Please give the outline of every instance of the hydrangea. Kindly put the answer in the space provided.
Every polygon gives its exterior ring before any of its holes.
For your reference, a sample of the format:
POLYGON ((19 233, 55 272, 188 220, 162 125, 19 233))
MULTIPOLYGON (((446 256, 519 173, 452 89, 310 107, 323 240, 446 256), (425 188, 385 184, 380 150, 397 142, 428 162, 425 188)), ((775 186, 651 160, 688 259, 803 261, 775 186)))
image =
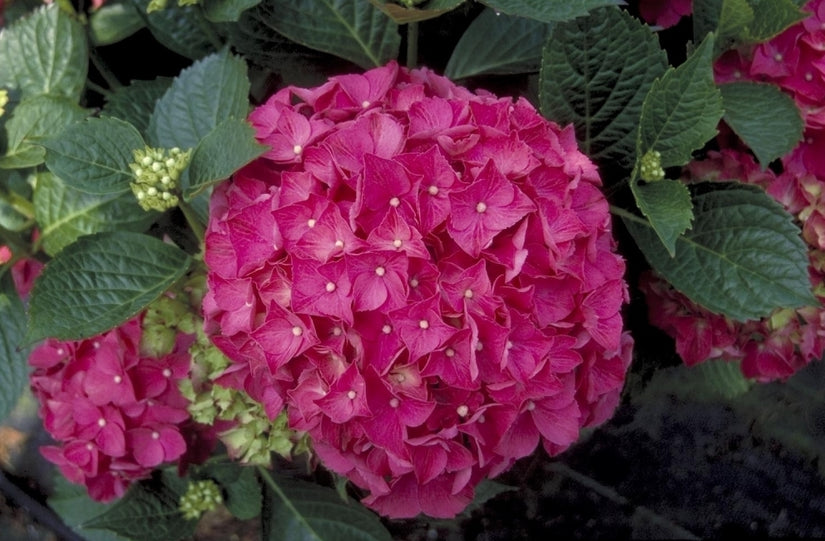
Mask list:
POLYGON ((639 0, 638 6, 641 17, 649 23, 664 28, 668 28, 676 25, 683 17, 691 14, 693 10, 692 0, 639 0))
MULTIPOLYGON (((687 366, 713 359, 741 362, 741 370, 746 377, 761 381, 785 379, 825 353, 825 309, 821 306, 796 309, 778 309, 759 321, 737 322, 718 314, 713 314, 697 305, 656 276, 649 274, 641 281, 641 288, 646 294, 651 322, 674 337, 677 351, 687 366)), ((809 248, 809 275, 813 291, 820 301, 825 300, 825 187, 825 181, 807 172, 801 162, 799 152, 794 152, 782 159, 784 170, 779 175, 770 169, 763 170, 750 153, 734 149, 725 149, 720 152, 711 152, 707 159, 691 163, 686 172, 690 179, 727 181, 733 179, 760 186, 797 218, 802 225, 803 237, 809 248)))
POLYGON ((328 468, 369 492, 363 502, 384 515, 451 517, 465 508, 481 478, 497 475, 541 445, 554 456, 576 441, 581 428, 602 422, 614 411, 631 357, 632 339, 622 330, 621 307, 627 300, 624 260, 615 253, 610 216, 596 167, 577 148, 574 131, 544 120, 526 100, 501 99, 482 90, 475 94, 426 69, 407 70, 392 63, 365 73, 337 76, 317 88, 284 87, 251 113, 250 120, 269 152, 214 189, 205 243, 209 290, 204 300, 206 332, 233 362, 218 382, 243 389, 261 403, 273 420, 285 407, 291 427, 310 435, 313 449, 328 468))
MULTIPOLYGON (((32 351, 28 360, 33 369, 30 378, 31 387, 40 405, 39 412, 48 433, 56 440, 56 444, 40 448, 44 457, 56 465, 69 481, 85 485, 94 500, 107 501, 120 497, 132 482, 148 477, 157 466, 178 461, 185 462, 188 441, 198 441, 201 432, 191 423, 187 409, 188 401, 180 394, 177 383, 188 375, 190 360, 187 350, 192 340, 192 335, 179 334, 171 352, 160 357, 149 356, 141 352, 141 315, 114 329, 95 337, 73 341, 47 340, 32 351)), ((200 452, 199 445, 195 444, 192 452, 200 452)))
MULTIPOLYGON (((726 53, 715 64, 716 81, 722 83, 738 80, 756 80, 777 85, 794 98, 805 122, 805 139, 781 160, 781 173, 761 168, 737 138, 724 129, 718 140, 722 152, 711 152, 706 160, 691 163, 685 172, 688 179, 711 180, 735 180, 760 186, 797 218, 809 250, 809 274, 814 294, 821 300, 825 299, 824 275, 825 263, 825 155, 822 151, 825 137, 825 0, 813 0, 804 7, 811 15, 771 40, 753 47, 726 53)), ((646 292, 651 321, 675 338, 677 351, 687 365, 692 365, 710 359, 723 359, 740 362, 743 375, 761 381, 786 378, 825 352, 825 310, 815 307, 778 310, 759 321, 740 323, 702 309, 652 275, 642 280, 642 289, 646 292)))

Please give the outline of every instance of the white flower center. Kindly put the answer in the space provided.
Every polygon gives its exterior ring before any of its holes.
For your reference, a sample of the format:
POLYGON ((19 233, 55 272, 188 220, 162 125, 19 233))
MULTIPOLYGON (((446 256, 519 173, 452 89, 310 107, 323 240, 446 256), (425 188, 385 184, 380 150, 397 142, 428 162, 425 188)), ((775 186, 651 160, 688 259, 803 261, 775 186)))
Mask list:
POLYGON ((326 291, 331 293, 331 292, 335 291, 336 287, 336 284, 333 282, 331 281, 326 283, 325 288, 326 291))
POLYGON ((293 151, 295 155, 300 155, 302 152, 303 148, 301 145, 297 145, 297 144, 293 147, 293 151))
POLYGON ((392 408, 396 408, 399 406, 400 402, 398 399, 398 398, 393 397, 389 402, 389 403, 392 408))
POLYGON ((116 384, 120 384, 122 381, 122 377, 119 375, 115 375, 113 379, 116 384))
POLYGON ((347 397, 351 400, 353 400, 356 398, 357 394, 355 390, 349 390, 347 393, 347 397))
POLYGON ((313 228, 316 224, 317 223, 316 219, 312 218, 311 218, 307 221, 307 225, 309 228, 313 228))
POLYGON ((153 439, 155 439, 156 440, 160 438, 160 436, 159 432, 155 431, 153 431, 151 435, 153 439))
POLYGON ((339 239, 335 241, 334 246, 338 248, 343 248, 344 246, 344 242, 341 240, 339 239))
POLYGON ((333 326, 332 333, 335 336, 341 336, 343 333, 343 329, 340 327, 336 327, 338 326, 334 327, 333 326))
POLYGON ((172 372, 171 369, 167 368, 165 368, 162 372, 163 376, 167 378, 171 377, 172 376, 172 372))
POLYGON ((425 330, 429 328, 429 323, 427 320, 423 319, 419 321, 419 326, 420 328, 425 330))
POLYGON ((106 426, 107 423, 105 419, 103 418, 99 418, 99 419, 97 422, 97 423, 99 427, 103 427, 106 426))
POLYGON ((292 329, 292 334, 297 337, 302 335, 303 331, 301 327, 297 326, 294 326, 292 329))
POLYGON ((459 405, 456 410, 459 416, 462 417, 466 417, 469 412, 469 409, 467 405, 459 405))
POLYGON ((449 347, 445 350, 445 357, 446 355, 449 359, 450 358, 454 357, 456 352, 455 351, 453 348, 449 347))
POLYGON ((482 351, 483 349, 483 345, 481 341, 478 341, 476 345, 476 351, 482 351))
POLYGON ((437 195, 439 193, 439 189, 437 186, 433 185, 432 185, 428 187, 428 193, 433 196, 437 195))
POLYGON ((364 100, 361 105, 364 109, 368 108, 371 104, 368 100, 364 100))
POLYGON ((401 248, 403 241, 400 239, 394 239, 392 245, 397 249, 401 248))
POLYGON ((482 213, 486 212, 487 208, 487 207, 486 203, 482 202, 478 202, 476 206, 476 210, 478 213, 482 213))
POLYGON ((375 274, 380 277, 382 277, 385 275, 386 271, 384 267, 383 266, 379 266, 375 268, 375 274))
POLYGON ((382 332, 385 334, 389 334, 392 332, 392 328, 389 324, 385 324, 382 328, 382 332))
POLYGON ((389 202, 389 204, 393 207, 398 207, 400 204, 400 199, 397 197, 392 197, 389 202))
POLYGON ((464 292, 464 297, 468 299, 469 299, 473 298, 474 294, 472 290, 468 288, 464 292))
POLYGON ((774 60, 777 62, 779 62, 783 61, 784 56, 780 53, 776 53, 774 56, 774 60))

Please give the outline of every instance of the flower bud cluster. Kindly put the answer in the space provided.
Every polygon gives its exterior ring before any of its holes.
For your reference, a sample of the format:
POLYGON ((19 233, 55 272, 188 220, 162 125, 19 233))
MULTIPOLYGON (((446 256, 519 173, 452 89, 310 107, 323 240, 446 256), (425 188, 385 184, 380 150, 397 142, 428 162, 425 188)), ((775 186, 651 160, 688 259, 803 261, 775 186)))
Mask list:
POLYGON ((661 166, 661 156, 660 152, 654 150, 650 150, 640 159, 640 176, 643 181, 652 182, 663 180, 665 176, 665 172, 661 166))
POLYGON ((192 151, 182 151, 177 147, 170 149, 161 149, 147 147, 133 151, 134 161, 129 165, 135 180, 130 184, 131 188, 141 207, 145 210, 152 210, 163 211, 177 206, 179 199, 179 187, 178 182, 183 171, 188 165, 192 151))
POLYGON ((7 89, 0 89, 0 118, 5 112, 5 107, 9 101, 9 97, 7 89))
POLYGON ((208 479, 190 482, 185 493, 181 497, 179 501, 179 509, 185 518, 191 520, 197 520, 205 512, 211 511, 217 508, 223 501, 222 493, 219 486, 213 481, 208 479))

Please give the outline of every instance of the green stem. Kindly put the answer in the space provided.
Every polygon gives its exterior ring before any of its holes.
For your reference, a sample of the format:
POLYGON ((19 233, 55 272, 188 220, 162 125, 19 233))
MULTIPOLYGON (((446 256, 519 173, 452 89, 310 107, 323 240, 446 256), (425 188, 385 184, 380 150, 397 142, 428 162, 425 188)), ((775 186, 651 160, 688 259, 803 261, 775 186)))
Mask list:
POLYGON ((86 82, 87 87, 95 92, 105 97, 108 97, 112 95, 111 91, 95 83, 88 79, 86 82))
POLYGON ((95 48, 90 48, 90 58, 95 67, 106 82, 110 89, 114 90, 119 88, 122 86, 120 82, 114 74, 100 57, 95 48))
POLYGON ((407 69, 413 69, 417 67, 418 59, 418 43, 419 33, 418 22, 411 22, 407 24, 407 39, 406 62, 407 69))
POLYGON ((181 198, 178 205, 197 239, 200 245, 203 246, 205 237, 205 230, 203 225, 202 225, 195 212, 189 204, 184 202, 181 198))
POLYGON ((646 220, 620 207, 614 205, 610 205, 609 209, 612 214, 619 217, 627 219, 642 224, 646 223, 646 220))

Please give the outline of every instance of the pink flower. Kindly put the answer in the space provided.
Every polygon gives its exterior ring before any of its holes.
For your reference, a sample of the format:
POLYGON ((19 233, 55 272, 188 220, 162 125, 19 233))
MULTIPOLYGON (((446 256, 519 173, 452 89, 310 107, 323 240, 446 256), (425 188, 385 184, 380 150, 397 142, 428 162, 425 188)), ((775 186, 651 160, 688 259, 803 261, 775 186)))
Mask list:
POLYGON ((320 462, 369 492, 364 502, 387 516, 454 516, 469 503, 478 482, 505 470, 541 445, 556 454, 576 440, 581 428, 603 422, 615 408, 630 359, 632 340, 621 330, 620 310, 627 297, 623 280, 624 261, 615 254, 609 212, 595 167, 576 147, 574 132, 544 120, 529 103, 472 93, 427 70, 406 70, 393 63, 360 75, 335 77, 318 88, 281 90, 250 115, 261 139, 302 145, 300 155, 267 154, 215 188, 206 238, 209 292, 204 300, 205 328, 213 341, 233 362, 221 381, 244 389, 274 417, 284 405, 292 427, 309 433, 320 462))
POLYGON ((187 451, 186 438, 192 438, 199 428, 188 423, 187 402, 178 389, 176 382, 188 376, 190 359, 187 350, 192 341, 192 336, 179 335, 176 347, 170 354, 158 359, 143 356, 140 352, 141 315, 114 329, 89 339, 65 342, 49 339, 34 349, 30 356, 32 389, 40 404, 40 414, 46 428, 57 444, 40 449, 45 458, 56 465, 69 481, 86 486, 91 497, 99 502, 119 498, 133 481, 148 478, 155 466, 180 460, 187 451))
POLYGON ((651 24, 665 28, 676 25, 682 17, 692 14, 692 0, 639 0, 639 10, 642 18, 651 24))

